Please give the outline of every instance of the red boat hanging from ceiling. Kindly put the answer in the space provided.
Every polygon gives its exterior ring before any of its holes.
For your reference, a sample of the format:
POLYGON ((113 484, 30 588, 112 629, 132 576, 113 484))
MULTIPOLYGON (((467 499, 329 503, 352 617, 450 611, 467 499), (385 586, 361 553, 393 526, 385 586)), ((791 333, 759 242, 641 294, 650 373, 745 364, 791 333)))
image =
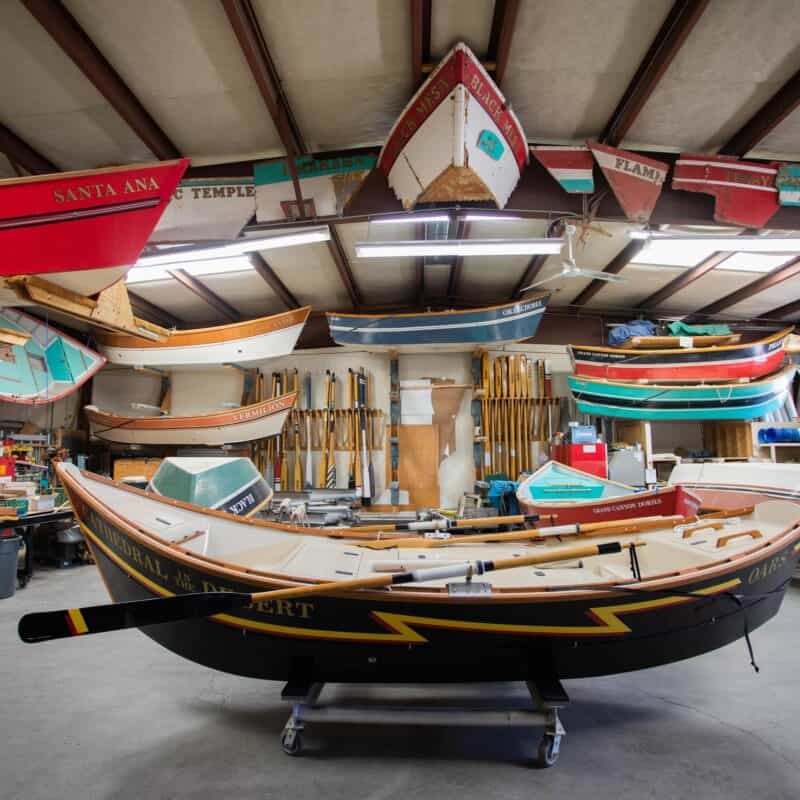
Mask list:
POLYGON ((676 162, 672 180, 672 188, 709 194, 716 197, 714 219, 719 222, 752 227, 763 227, 779 208, 778 190, 774 183, 778 171, 776 163, 748 162, 729 156, 713 156, 683 153, 676 162))
POLYGON ((631 221, 643 223, 648 221, 659 197, 669 168, 668 164, 631 152, 598 143, 590 140, 587 144, 608 182, 627 219, 631 221))
POLYGON ((117 280, 136 260, 158 222, 189 163, 188 159, 172 161, 0 180, 0 277, 24 275, 46 275, 48 280, 84 294, 94 294, 117 280), (74 276, 76 271, 93 271, 74 276))

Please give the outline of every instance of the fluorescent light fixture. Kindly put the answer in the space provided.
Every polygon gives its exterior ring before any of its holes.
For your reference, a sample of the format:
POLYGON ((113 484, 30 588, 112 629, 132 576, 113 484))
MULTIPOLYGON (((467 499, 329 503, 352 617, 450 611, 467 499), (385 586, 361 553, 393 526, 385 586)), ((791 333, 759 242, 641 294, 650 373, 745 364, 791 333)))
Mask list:
POLYGON ((791 256, 786 254, 779 255, 775 254, 751 253, 738 252, 733 254, 717 265, 716 270, 725 270, 762 273, 769 272, 779 267, 790 260, 791 256))
POLYGON ((136 267, 154 266, 201 260, 221 258, 245 254, 251 252, 323 242, 330 240, 330 231, 327 225, 301 229, 266 237, 258 237, 239 239, 231 243, 204 248, 157 254, 140 258, 136 263, 136 267))
POLYGON ((448 222, 451 218, 446 214, 430 214, 428 215, 420 214, 415 215, 391 216, 370 219, 370 223, 381 224, 423 223, 433 223, 448 222))
POLYGON ((717 251, 746 252, 783 252, 790 253, 800 251, 800 236, 795 235, 757 236, 743 236, 691 234, 674 234, 643 230, 629 232, 629 238, 681 245, 698 245, 711 247, 711 252, 717 251))
MULTIPOLYGON (((163 266, 138 266, 129 270, 126 276, 126 284, 132 284, 172 279, 168 271, 180 269, 195 277, 253 270, 248 256, 242 255, 225 258, 190 260, 185 260, 168 264, 163 266)), ((185 254, 183 259, 187 258, 189 254, 185 254)))
POLYGON ((523 219, 522 217, 511 215, 473 212, 465 214, 462 218, 463 220, 468 222, 485 221, 495 221, 499 222, 514 221, 519 221, 523 219))
POLYGON ((540 238, 538 239, 477 239, 455 240, 419 240, 384 242, 377 241, 356 243, 355 249, 358 258, 367 258, 442 256, 522 255, 544 254, 549 255, 560 253, 563 243, 562 238, 540 238))

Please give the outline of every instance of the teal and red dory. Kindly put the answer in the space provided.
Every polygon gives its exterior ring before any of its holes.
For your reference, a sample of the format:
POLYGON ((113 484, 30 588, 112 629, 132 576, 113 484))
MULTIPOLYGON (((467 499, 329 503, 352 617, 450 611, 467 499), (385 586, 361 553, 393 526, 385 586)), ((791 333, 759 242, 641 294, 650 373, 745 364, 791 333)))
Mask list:
POLYGON ((11 403, 32 405, 49 403, 73 393, 103 367, 106 359, 74 339, 54 329, 43 321, 11 308, 0 310, 0 400, 11 403))
POLYGON ((747 420, 761 417, 780 408, 785 402, 795 371, 795 365, 790 365, 779 372, 757 381, 742 383, 679 385, 640 384, 569 376, 568 382, 580 413, 592 415, 656 421, 695 420, 747 420))

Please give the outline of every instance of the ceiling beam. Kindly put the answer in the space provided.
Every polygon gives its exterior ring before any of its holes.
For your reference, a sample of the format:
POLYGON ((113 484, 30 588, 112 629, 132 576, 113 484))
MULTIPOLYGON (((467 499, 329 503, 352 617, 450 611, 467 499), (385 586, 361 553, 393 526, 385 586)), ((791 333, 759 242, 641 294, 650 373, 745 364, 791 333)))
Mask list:
POLYGON ((179 158, 180 152, 143 106, 66 8, 59 0, 21 0, 28 10, 94 86, 134 131, 156 157, 163 160, 179 158))
MULTIPOLYGON (((607 274, 619 274, 641 250, 647 242, 644 240, 633 239, 622 249, 602 271, 607 274)), ((572 306, 582 306, 587 304, 602 288, 606 286, 608 282, 598 279, 594 279, 589 284, 570 304, 572 306)))
POLYGON ((136 309, 137 313, 150 319, 150 321, 168 328, 176 328, 183 324, 183 320, 134 292, 128 289, 128 297, 133 308, 136 309))
POLYGON ((285 306, 290 310, 299 308, 300 304, 272 268, 259 252, 251 252, 249 255, 251 264, 256 272, 269 286, 285 306))
POLYGON ((9 159, 25 169, 29 173, 34 174, 51 173, 60 171, 58 167, 27 144, 8 128, 0 124, 0 149, 9 159))
POLYGON ((237 322, 241 321, 241 317, 240 313, 200 281, 181 268, 174 270, 167 270, 167 273, 182 284, 209 305, 216 309, 220 314, 228 319, 232 322, 237 322))
POLYGON ((411 65, 412 91, 416 91, 423 79, 423 68, 430 60, 431 23, 432 5, 432 0, 410 0, 411 30, 411 65))
POLYGON ((716 314, 785 281, 800 275, 800 257, 796 257, 785 264, 763 275, 756 280, 691 314, 690 316, 708 316, 716 314))
POLYGON ((351 302, 354 310, 358 310, 363 304, 363 297, 352 270, 348 259, 335 226, 330 224, 330 238, 327 243, 329 250, 351 302))
POLYGON ((528 286, 535 281, 545 264, 549 256, 544 254, 537 254, 532 256, 525 271, 521 277, 509 298, 511 300, 516 300, 520 298, 528 286))
POLYGON ((623 140, 675 57, 678 53, 708 5, 710 0, 676 0, 612 115, 600 139, 605 143, 615 147, 623 140))
POLYGON ((782 319, 785 317, 796 317, 800 316, 800 300, 797 300, 779 307, 765 314, 760 315, 759 319, 764 319, 768 320, 773 319, 782 319))
POLYGON ((496 0, 488 46, 487 60, 495 62, 494 78, 496 85, 501 86, 504 78, 508 62, 512 40, 519 8, 519 0, 496 0))
POLYGON ((703 276, 731 256, 731 252, 716 252, 695 266, 686 270, 659 290, 650 295, 636 305, 637 309, 656 309, 665 301, 703 276))
POLYGON ((719 152, 727 155, 744 156, 761 142, 771 131, 800 106, 800 69, 748 120, 740 130, 735 133, 719 152))
POLYGON ((275 65, 268 48, 255 11, 250 0, 221 0, 222 4, 264 103, 287 153, 287 165, 292 181, 300 217, 305 218, 305 209, 294 158, 308 152, 295 117, 292 112, 275 65))

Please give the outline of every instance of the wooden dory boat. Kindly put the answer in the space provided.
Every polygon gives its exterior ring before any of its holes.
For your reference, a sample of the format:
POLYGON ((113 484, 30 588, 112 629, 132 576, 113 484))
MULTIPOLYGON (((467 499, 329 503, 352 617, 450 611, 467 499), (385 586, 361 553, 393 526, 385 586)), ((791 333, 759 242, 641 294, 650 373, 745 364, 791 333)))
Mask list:
MULTIPOLYGON (((675 382, 729 380, 740 378, 757 378, 779 370, 785 358, 784 346, 793 329, 788 328, 757 341, 704 347, 678 347, 679 337, 663 337, 676 340, 674 348, 649 347, 642 349, 614 348, 569 345, 569 351, 575 374, 582 377, 597 377, 609 380, 675 382)), ((686 337, 690 343, 693 337, 686 337)))
POLYGON ((438 349, 455 349, 484 344, 499 344, 523 340, 534 336, 550 297, 550 293, 537 293, 523 300, 496 306, 459 311, 432 312, 417 314, 388 314, 366 315, 325 312, 332 338, 339 345, 354 345, 379 349, 419 350, 434 345, 438 349))
POLYGON ((4 329, 0 340, 0 400, 12 403, 34 405, 50 403, 67 396, 79 388, 103 367, 105 358, 86 347, 73 338, 59 332, 38 319, 11 308, 0 310, 0 328, 4 329))
POLYGON ((165 445, 192 445, 219 446, 224 444, 251 441, 278 435, 289 412, 295 402, 297 392, 290 392, 269 400, 238 408, 203 414, 179 417, 164 416, 154 417, 134 417, 103 411, 94 406, 86 406, 84 410, 90 423, 92 436, 111 442, 130 444, 165 445))
POLYGON ((541 517, 540 525, 557 524, 586 523, 654 516, 671 516, 676 514, 686 517, 697 514, 702 502, 682 487, 676 486, 637 491, 633 487, 607 480, 550 460, 520 483, 516 495, 522 513, 526 515, 536 514, 541 517))
POLYGON ((777 374, 748 383, 711 384, 703 385, 637 384, 568 376, 568 382, 580 413, 592 415, 638 419, 654 421, 723 419, 746 420, 761 417, 781 407, 785 401, 795 372, 795 365, 790 365, 777 374))
POLYGON ((188 158, 179 160, 0 180, 0 276, 41 275, 64 288, 87 295, 94 294, 113 284, 133 265, 158 222, 189 163, 188 158))
POLYGON ((445 57, 412 98, 393 127, 379 157, 378 163, 390 186, 407 209, 419 203, 490 201, 503 209, 529 159, 527 140, 519 121, 502 94, 469 47, 460 42, 445 57))
MULTIPOLYGON (((63 464, 57 470, 113 601, 129 601, 178 595, 180 618, 142 628, 144 633, 173 652, 214 669, 261 679, 339 682, 438 682, 528 679, 539 664, 560 679, 617 673, 668 663, 712 651, 757 628, 777 612, 800 549, 797 506, 777 500, 736 518, 674 529, 667 521, 662 529, 591 537, 601 553, 563 563, 564 544, 547 537, 533 541, 374 550, 304 529, 238 517, 156 497, 63 464), (392 589, 353 589, 352 581, 418 563, 422 555, 445 570, 418 584, 392 578, 392 589), (445 574, 447 563, 463 570, 474 559, 484 565, 484 593, 466 593, 445 574), (526 557, 534 552, 552 560, 534 569, 522 566, 495 572, 501 559, 526 557), (641 581, 633 577, 632 560, 621 547, 635 537, 646 544, 636 548, 641 581), (250 600, 253 592, 294 589, 292 598, 250 600)), ((42 624, 59 624, 62 636, 113 629, 103 607, 33 617, 22 621, 19 632, 28 641, 43 640, 42 624)), ((143 623, 126 612, 124 627, 143 623)))
POLYGON ((254 320, 206 328, 176 331, 165 341, 157 342, 126 335, 102 334, 98 336, 99 348, 111 363, 132 366, 144 365, 158 367, 203 366, 226 363, 245 364, 286 355, 292 352, 310 313, 311 306, 305 307, 254 320))

